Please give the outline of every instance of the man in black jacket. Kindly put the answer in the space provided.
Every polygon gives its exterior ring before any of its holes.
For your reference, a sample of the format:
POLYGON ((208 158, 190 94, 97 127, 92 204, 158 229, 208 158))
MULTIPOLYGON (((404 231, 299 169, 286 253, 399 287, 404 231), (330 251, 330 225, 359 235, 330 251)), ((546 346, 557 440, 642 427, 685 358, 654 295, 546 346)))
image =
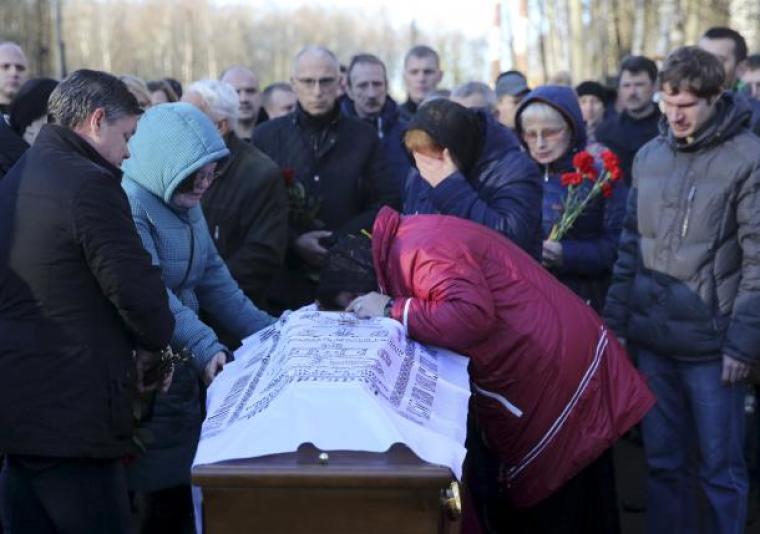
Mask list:
POLYGON ((217 167, 217 178, 201 200, 209 231, 220 254, 243 291, 259 308, 266 307, 264 289, 283 264, 287 243, 288 204, 284 179, 278 166, 265 154, 255 147, 241 140, 233 130, 238 111, 238 97, 230 84, 214 80, 202 80, 189 85, 182 100, 198 106, 216 125, 231 154, 217 167))
POLYGON ((632 56, 625 59, 621 64, 618 90, 623 109, 619 114, 611 116, 599 125, 595 132, 596 140, 611 150, 620 157, 625 183, 630 187, 632 166, 635 155, 642 146, 659 134, 660 111, 653 101, 658 71, 655 63, 650 59, 643 56, 632 56))
POLYGON ((352 57, 347 72, 347 97, 341 100, 341 111, 345 116, 358 118, 369 124, 376 130, 388 164, 394 177, 403 183, 412 167, 410 158, 403 145, 402 138, 407 123, 400 117, 398 105, 388 94, 388 86, 386 68, 383 62, 372 54, 359 54, 352 57))
POLYGON ((129 532, 129 512, 122 458, 133 451, 133 403, 138 384, 134 349, 140 356, 167 346, 174 327, 163 281, 138 237, 121 184, 120 163, 128 156, 127 141, 134 131, 140 108, 122 82, 107 73, 79 70, 60 84, 51 96, 49 110, 56 124, 44 126, 36 141, 0 184, 0 450, 7 454, 3 508, 7 527, 13 533, 83 532, 108 534, 129 532))
POLYGON ((376 214, 382 205, 400 206, 401 181, 390 172, 375 129, 361 120, 341 115, 337 100, 339 77, 339 62, 333 53, 325 48, 310 46, 299 52, 295 58, 292 82, 298 101, 296 112, 268 122, 255 129, 253 142, 276 162, 289 182, 290 218, 286 267, 270 289, 269 300, 279 309, 297 308, 314 300, 318 272, 327 251, 327 241, 335 234, 357 233, 364 229, 370 230, 376 214))
POLYGON ((403 77, 408 99, 399 107, 400 117, 406 122, 410 121, 425 98, 437 88, 443 77, 443 73, 440 68, 440 59, 438 53, 427 45, 416 45, 409 50, 404 58, 404 66, 403 77))
POLYGON ((726 90, 732 91, 740 98, 746 100, 752 110, 751 129, 760 136, 760 101, 749 96, 751 95, 741 90, 740 78, 747 68, 748 47, 745 38, 737 31, 726 27, 712 27, 705 32, 698 42, 699 47, 714 55, 720 62, 724 68, 725 76, 724 86, 726 90))

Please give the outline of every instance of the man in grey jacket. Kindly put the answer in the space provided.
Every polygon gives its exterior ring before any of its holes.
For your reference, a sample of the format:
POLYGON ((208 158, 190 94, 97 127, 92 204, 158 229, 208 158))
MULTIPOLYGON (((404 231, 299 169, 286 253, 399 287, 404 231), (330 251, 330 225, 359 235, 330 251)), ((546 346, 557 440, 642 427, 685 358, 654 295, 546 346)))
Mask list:
POLYGON ((648 471, 648 533, 694 532, 700 519, 694 489, 696 473, 709 506, 709 532, 739 533, 744 531, 748 490, 747 471, 743 456, 745 379, 760 353, 760 178, 760 140, 748 131, 751 112, 743 101, 722 90, 725 71, 714 56, 693 46, 675 50, 666 60, 661 78, 663 118, 660 135, 640 149, 633 164, 633 183, 619 249, 604 314, 609 325, 626 342, 659 402, 642 423, 648 471), (689 465, 697 457, 699 466, 689 465))

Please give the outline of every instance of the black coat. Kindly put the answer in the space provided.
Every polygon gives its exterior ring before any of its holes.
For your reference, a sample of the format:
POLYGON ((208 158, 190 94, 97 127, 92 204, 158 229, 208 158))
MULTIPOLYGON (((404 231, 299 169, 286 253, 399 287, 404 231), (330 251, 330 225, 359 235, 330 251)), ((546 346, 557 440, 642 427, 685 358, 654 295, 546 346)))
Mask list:
MULTIPOLYGON (((400 205, 401 179, 392 174, 375 130, 363 121, 341 115, 336 107, 329 120, 319 126, 299 108, 294 113, 267 122, 254 130, 253 143, 273 159, 286 174, 292 174, 293 180, 303 187, 306 203, 314 207, 315 217, 301 215, 290 203, 289 244, 305 232, 320 229, 329 230, 339 234, 355 234, 364 229, 371 230, 374 219, 380 207, 387 204, 397 209, 400 205)), ((294 308, 311 302, 315 296, 314 270, 306 267, 290 246, 287 261, 287 272, 272 288, 272 299, 279 298, 279 308, 294 308)))
POLYGON ((162 278, 138 237, 126 197, 120 185, 121 172, 101 157, 85 140, 71 130, 57 126, 45 126, 34 144, 0 184, 0 450, 5 453, 76 458, 116 458, 132 450, 133 419, 132 405, 135 389, 135 368, 132 351, 136 344, 152 350, 167 346, 174 327, 162 278))
POLYGON ((209 231, 220 255, 245 294, 260 308, 264 305, 264 289, 283 263, 287 244, 287 225, 288 215, 287 194, 282 173, 275 163, 257 148, 243 141, 231 132, 225 139, 231 154, 217 170, 220 175, 203 197, 202 205, 209 231))
POLYGON ((23 154, 29 146, 25 141, 14 132, 0 115, 0 180, 4 176, 23 154))
POLYGON ((659 124, 661 113, 658 107, 654 105, 654 109, 650 115, 640 119, 635 119, 624 111, 607 119, 596 129, 595 134, 596 141, 607 147, 621 158, 621 167, 626 185, 630 188, 632 176, 632 168, 635 155, 641 147, 659 134, 659 124))

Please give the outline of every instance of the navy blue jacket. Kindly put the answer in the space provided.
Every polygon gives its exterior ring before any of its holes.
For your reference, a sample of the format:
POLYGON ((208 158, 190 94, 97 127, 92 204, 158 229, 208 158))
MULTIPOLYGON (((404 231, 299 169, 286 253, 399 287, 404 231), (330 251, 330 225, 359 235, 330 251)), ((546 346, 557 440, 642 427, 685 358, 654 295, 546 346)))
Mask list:
POLYGON ((405 186, 403 210, 405 214, 436 214, 451 215, 474 221, 502 233, 531 255, 538 258, 541 250, 541 208, 542 190, 539 169, 522 150, 515 136, 485 111, 477 111, 485 129, 484 144, 481 154, 467 175, 457 171, 445 179, 435 188, 431 187, 415 168, 409 175, 405 186))
MULTIPOLYGON (((603 303, 604 289, 616 257, 617 246, 622 226, 628 189, 622 181, 615 184, 612 195, 609 199, 599 195, 586 208, 562 240, 563 266, 555 271, 555 275, 583 298, 599 309, 603 303)), ((529 93, 521 104, 516 116, 517 131, 522 130, 519 118, 523 110, 532 103, 540 101, 550 105, 559 111, 572 127, 573 137, 569 151, 563 157, 544 168, 543 209, 543 238, 548 238, 552 228, 561 218, 568 189, 560 184, 560 174, 573 171, 572 158, 578 152, 585 149, 597 158, 597 170, 602 173, 602 165, 598 157, 604 147, 597 144, 588 146, 585 127, 575 93, 569 88, 557 86, 542 86, 529 93)), ((580 194, 591 189, 591 183, 585 180, 580 194)))
POLYGON ((623 174, 626 185, 630 187, 632 176, 632 168, 635 155, 641 147, 659 134, 659 125, 661 113, 658 107, 654 105, 654 109, 650 115, 640 119, 634 119, 625 111, 605 119, 597 128, 595 132, 596 141, 607 147, 620 157, 623 174))
MULTIPOLYGON (((376 130, 386 157, 386 161, 390 172, 399 184, 403 184, 412 167, 411 161, 403 144, 403 138, 406 128, 407 122, 400 117, 398 105, 391 97, 387 97, 379 116, 372 119, 360 119, 372 125, 376 130)), ((341 113, 346 116, 359 119, 353 102, 350 98, 341 99, 341 113)))

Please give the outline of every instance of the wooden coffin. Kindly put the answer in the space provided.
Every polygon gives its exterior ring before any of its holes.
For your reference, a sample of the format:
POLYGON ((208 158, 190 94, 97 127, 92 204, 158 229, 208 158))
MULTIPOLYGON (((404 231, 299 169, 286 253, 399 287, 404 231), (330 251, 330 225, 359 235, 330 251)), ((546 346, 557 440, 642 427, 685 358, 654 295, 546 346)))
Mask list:
POLYGON ((459 499, 458 488, 449 468, 424 463, 405 446, 397 444, 385 453, 342 451, 321 452, 311 444, 303 444, 297 452, 200 466, 193 469, 193 482, 202 488, 204 525, 206 534, 280 533, 381 534, 453 534, 459 532, 459 499))

